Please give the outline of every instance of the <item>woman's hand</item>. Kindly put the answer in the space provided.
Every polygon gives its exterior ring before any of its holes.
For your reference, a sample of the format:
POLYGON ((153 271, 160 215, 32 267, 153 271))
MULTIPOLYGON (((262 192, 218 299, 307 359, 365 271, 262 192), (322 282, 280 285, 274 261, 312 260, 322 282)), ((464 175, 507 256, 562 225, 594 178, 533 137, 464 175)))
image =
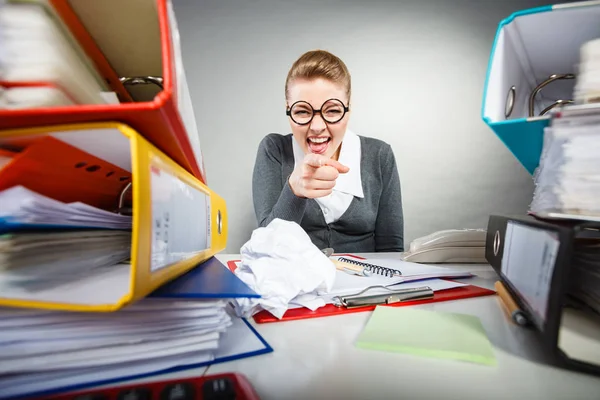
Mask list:
POLYGON ((312 198, 317 198, 326 196, 330 194, 340 173, 347 173, 350 169, 333 159, 318 154, 310 153, 305 156, 302 164, 297 166, 294 170, 289 179, 289 184, 292 191, 297 197, 312 198))

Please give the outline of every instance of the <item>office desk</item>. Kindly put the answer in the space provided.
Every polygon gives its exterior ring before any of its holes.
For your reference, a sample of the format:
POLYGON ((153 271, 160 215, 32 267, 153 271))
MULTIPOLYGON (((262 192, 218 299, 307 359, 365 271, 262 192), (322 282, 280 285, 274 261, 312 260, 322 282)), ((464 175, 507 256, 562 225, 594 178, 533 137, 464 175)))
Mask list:
MULTIPOLYGON (((531 333, 508 322, 495 296, 416 306, 425 309, 473 314, 480 318, 494 347, 497 360, 497 366, 487 366, 354 348, 354 342, 372 313, 368 312, 305 320, 253 325, 274 349, 273 353, 211 366, 205 373, 238 372, 245 374, 263 399, 495 399, 577 399, 600 400, 600 379, 559 369, 535 362, 540 357, 530 346, 533 338, 531 333)), ((477 274, 478 278, 468 280, 472 283, 491 288, 497 276, 490 266, 460 266, 477 274)), ((239 259, 239 255, 218 255, 220 261, 239 259)), ((397 257, 397 255, 376 254, 365 257, 397 257)))

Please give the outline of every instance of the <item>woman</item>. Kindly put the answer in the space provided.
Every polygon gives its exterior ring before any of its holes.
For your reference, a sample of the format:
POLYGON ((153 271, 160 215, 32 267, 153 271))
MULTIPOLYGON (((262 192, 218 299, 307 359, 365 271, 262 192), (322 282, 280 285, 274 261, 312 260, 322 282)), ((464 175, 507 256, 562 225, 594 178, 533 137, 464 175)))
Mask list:
POLYGON ((325 51, 317 50, 305 53, 291 67, 285 83, 286 111, 293 134, 269 134, 260 142, 253 174, 253 201, 259 227, 266 226, 275 218, 293 221, 303 227, 315 245, 321 248, 332 247, 337 252, 360 252, 403 251, 403 218, 400 183, 395 158, 391 147, 383 141, 358 135, 347 129, 350 114, 351 80, 347 67, 338 57, 325 51))

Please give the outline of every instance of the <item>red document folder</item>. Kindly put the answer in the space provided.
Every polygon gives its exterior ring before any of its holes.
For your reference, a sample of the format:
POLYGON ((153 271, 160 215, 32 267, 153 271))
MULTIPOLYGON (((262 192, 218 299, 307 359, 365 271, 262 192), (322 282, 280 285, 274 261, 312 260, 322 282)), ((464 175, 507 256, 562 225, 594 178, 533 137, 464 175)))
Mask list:
MULTIPOLYGON (((121 77, 130 76, 132 71, 139 75, 156 75, 151 72, 139 74, 146 71, 144 64, 133 66, 127 65, 127 60, 123 60, 122 53, 127 54, 127 48, 149 47, 148 40, 153 40, 154 36, 160 41, 160 60, 152 59, 160 64, 162 71, 162 89, 149 101, 123 102, 119 104, 88 105, 36 108, 20 110, 0 110, 0 130, 73 123, 115 121, 125 123, 133 128, 185 169, 206 184, 206 177, 197 139, 198 133, 189 121, 193 116, 193 111, 187 101, 189 97, 182 72, 183 68, 180 51, 180 44, 174 14, 169 0, 156 0, 156 8, 157 32, 152 29, 154 21, 150 20, 148 31, 153 35, 138 43, 131 43, 127 36, 114 38, 109 44, 114 52, 113 57, 105 52, 106 60, 97 53, 91 50, 89 35, 84 35, 78 39, 104 75, 109 73, 108 63, 112 64, 116 74, 121 77), (118 64, 125 66, 121 68, 114 66, 118 64)), ((73 20, 75 13, 70 7, 57 8, 76 37, 86 24, 78 24, 73 20)), ((96 17, 96 30, 104 29, 102 33, 104 39, 112 37, 105 30, 127 31, 127 27, 112 21, 104 21, 99 25, 96 17)), ((79 8, 92 7, 113 7, 115 2, 76 2, 71 1, 71 5, 77 4, 79 8)), ((121 13, 124 7, 135 7, 137 3, 129 5, 124 2, 119 2, 119 6, 110 12, 121 13)), ((119 95, 123 92, 115 80, 115 75, 111 74, 111 83, 119 95)), ((67 0, 53 0, 54 6, 67 0)), ((98 42, 96 35, 90 31, 91 38, 98 42)), ((129 29, 131 36, 136 29, 129 29)), ((94 24, 94 15, 89 18, 94 24)), ((99 48, 104 52, 103 46, 99 44, 99 48)))
MULTIPOLYGON (((329 304, 314 311, 306 308, 297 308, 286 311, 280 320, 267 311, 264 310, 252 316, 256 323, 264 323, 295 320, 323 317, 368 311, 374 310, 376 306, 369 306, 352 308, 338 307, 332 304, 329 304)), ((434 293, 433 299, 402 302, 386 305, 392 307, 399 307, 438 302, 463 299, 482 296, 495 295, 495 291, 471 285, 439 291, 434 293)), ((237 268, 236 264, 237 260, 227 262, 228 268, 233 272, 237 268)), ((360 258, 349 254, 344 255, 360 258)))

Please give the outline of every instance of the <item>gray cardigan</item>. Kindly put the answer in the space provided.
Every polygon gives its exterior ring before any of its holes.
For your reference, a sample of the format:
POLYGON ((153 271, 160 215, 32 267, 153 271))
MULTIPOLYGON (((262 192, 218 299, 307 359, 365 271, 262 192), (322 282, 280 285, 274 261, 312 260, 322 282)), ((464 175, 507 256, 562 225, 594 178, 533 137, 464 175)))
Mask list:
POLYGON ((264 227, 276 218, 293 221, 301 225, 316 246, 320 248, 332 247, 335 252, 395 252, 404 250, 403 233, 403 217, 400 182, 394 155, 390 145, 378 139, 359 136, 361 143, 361 176, 364 198, 354 197, 348 209, 337 221, 327 224, 318 203, 313 199, 300 198, 293 194, 287 181, 294 168, 294 157, 292 143, 293 135, 269 134, 260 142, 253 173, 253 202, 258 225, 264 227))

